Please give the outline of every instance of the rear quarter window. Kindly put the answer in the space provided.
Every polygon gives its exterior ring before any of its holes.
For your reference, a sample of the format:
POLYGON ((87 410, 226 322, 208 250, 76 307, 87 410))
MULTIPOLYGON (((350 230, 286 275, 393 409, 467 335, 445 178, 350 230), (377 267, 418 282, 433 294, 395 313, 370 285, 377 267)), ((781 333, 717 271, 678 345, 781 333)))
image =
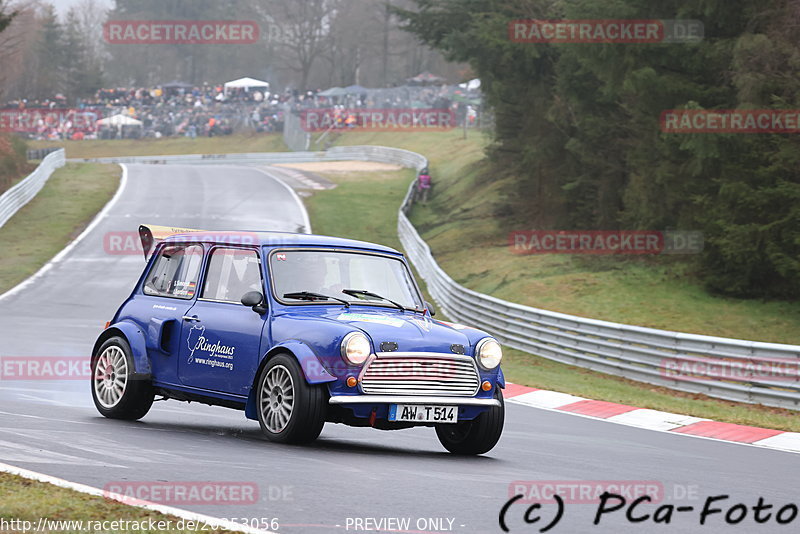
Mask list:
POLYGON ((144 294, 148 295, 183 299, 188 300, 193 298, 196 292, 199 275, 203 257, 203 248, 199 245, 179 245, 177 246, 166 246, 160 252, 148 274, 143 287, 144 294))

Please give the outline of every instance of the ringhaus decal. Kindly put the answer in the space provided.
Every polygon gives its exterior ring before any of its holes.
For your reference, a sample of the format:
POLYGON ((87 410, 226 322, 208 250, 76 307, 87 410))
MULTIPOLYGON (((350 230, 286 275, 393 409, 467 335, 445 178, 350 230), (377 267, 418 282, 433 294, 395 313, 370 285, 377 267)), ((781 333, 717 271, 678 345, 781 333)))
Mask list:
POLYGON ((188 363, 193 363, 232 370, 234 365, 233 358, 235 350, 235 346, 227 346, 218 341, 212 344, 204 335, 205 330, 205 326, 192 326, 189 332, 187 342, 190 353, 188 363))

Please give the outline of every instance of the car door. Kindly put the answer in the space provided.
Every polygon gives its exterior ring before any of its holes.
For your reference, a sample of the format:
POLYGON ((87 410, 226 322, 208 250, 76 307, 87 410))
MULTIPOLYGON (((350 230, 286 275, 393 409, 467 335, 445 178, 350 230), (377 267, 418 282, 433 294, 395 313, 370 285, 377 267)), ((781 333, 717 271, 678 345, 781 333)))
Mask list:
POLYGON ((260 315, 240 302, 246 292, 257 291, 264 294, 261 263, 258 251, 250 248, 226 247, 215 247, 210 252, 203 279, 203 286, 194 306, 186 314, 183 324, 181 354, 178 366, 181 384, 196 388, 238 395, 248 395, 259 360, 261 339, 267 314, 260 315))
POLYGON ((129 305, 128 310, 133 316, 141 318, 141 324, 146 337, 146 343, 152 366, 154 379, 158 382, 173 384, 178 382, 177 362, 180 351, 179 339, 183 326, 183 317, 193 307, 205 249, 199 244, 181 244, 168 244, 159 249, 157 256, 143 281, 141 293, 136 295, 129 305))

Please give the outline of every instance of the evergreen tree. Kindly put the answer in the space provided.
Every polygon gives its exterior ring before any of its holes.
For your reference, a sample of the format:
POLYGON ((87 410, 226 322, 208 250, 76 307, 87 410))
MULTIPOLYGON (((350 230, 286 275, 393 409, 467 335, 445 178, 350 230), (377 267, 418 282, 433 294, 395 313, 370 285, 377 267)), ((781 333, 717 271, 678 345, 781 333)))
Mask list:
POLYGON ((65 88, 64 63, 64 40, 63 29, 58 20, 54 7, 50 4, 45 4, 41 16, 41 28, 35 54, 36 63, 35 98, 41 99, 52 98, 55 94, 63 92, 65 88))
POLYGON ((74 9, 69 9, 66 19, 63 34, 63 53, 64 87, 65 93, 69 98, 89 97, 102 87, 102 70, 100 65, 89 56, 89 45, 85 42, 86 36, 82 34, 77 14, 74 9))
POLYGON ((800 108, 800 54, 796 45, 798 0, 765 0, 757 4, 744 0, 606 0, 514 0, 416 0, 417 10, 394 9, 410 31, 454 61, 468 61, 482 82, 482 90, 497 119, 491 151, 492 177, 514 176, 517 190, 508 192, 507 221, 539 228, 615 229, 700 229, 706 233, 706 249, 702 257, 703 277, 711 290, 733 295, 779 298, 800 296, 800 148, 795 136, 782 134, 662 134, 660 113, 672 109, 800 108), (507 35, 507 23, 519 19, 697 19, 705 24, 705 37, 701 42, 645 44, 534 44, 513 42, 507 35))

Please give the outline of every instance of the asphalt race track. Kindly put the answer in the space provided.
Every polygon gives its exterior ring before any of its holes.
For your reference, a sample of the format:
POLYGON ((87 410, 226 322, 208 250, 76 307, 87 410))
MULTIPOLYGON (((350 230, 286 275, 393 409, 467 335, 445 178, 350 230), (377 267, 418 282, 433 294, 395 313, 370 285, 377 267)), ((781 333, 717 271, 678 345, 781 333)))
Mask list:
MULTIPOLYGON (((508 403, 504 437, 496 448, 484 457, 460 458, 444 452, 431 428, 386 432, 327 424, 318 442, 304 447, 278 445, 262 440, 258 425, 237 411, 175 402, 158 402, 141 422, 128 423, 102 419, 92 404, 88 380, 0 380, 0 462, 100 488, 112 483, 212 481, 257 484, 259 499, 254 505, 174 505, 221 518, 279 519, 281 533, 355 532, 355 525, 375 527, 355 519, 410 518, 410 532, 502 533, 497 520, 514 481, 619 481, 624 485, 654 485, 664 491, 663 502, 695 507, 693 511, 675 512, 669 524, 630 523, 622 510, 602 517, 599 527, 592 524, 597 504, 566 503, 563 517, 550 533, 632 532, 796 532, 800 518, 783 527, 776 523, 775 512, 788 503, 798 504, 799 455, 646 430, 508 403), (707 497, 730 495, 730 499, 713 504, 724 509, 700 526, 700 512, 707 497), (739 525, 727 525, 724 515, 737 502, 751 507, 739 525), (769 522, 757 525, 752 509, 761 497, 772 506, 769 522)), ((35 282, 0 300, 0 357, 88 357, 95 337, 131 289, 144 264, 141 255, 109 253, 103 245, 106 233, 134 232, 141 222, 209 229, 270 229, 295 231, 304 224, 304 214, 287 188, 269 175, 246 167, 129 165, 127 184, 114 206, 79 244, 35 282)), ((515 502, 507 513, 507 525, 513 533, 539 532, 556 514, 556 504, 546 504, 530 513, 531 520, 541 513, 541 521, 527 525, 523 518, 529 505, 515 502)), ((640 506, 634 515, 653 512, 658 504, 640 506)))

